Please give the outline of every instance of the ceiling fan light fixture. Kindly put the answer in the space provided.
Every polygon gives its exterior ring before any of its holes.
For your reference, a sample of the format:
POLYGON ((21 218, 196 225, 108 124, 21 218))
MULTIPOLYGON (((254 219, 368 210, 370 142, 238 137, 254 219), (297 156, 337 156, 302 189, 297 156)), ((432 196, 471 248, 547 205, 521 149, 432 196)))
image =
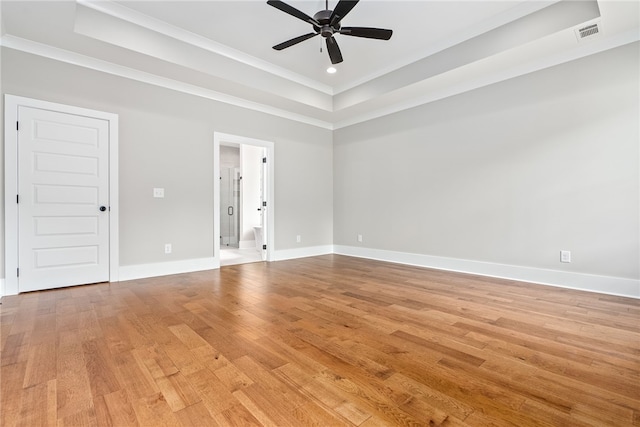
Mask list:
POLYGON ((391 38, 393 31, 388 29, 384 29, 367 27, 341 27, 341 20, 358 4, 359 0, 339 0, 334 10, 329 10, 328 0, 325 1, 325 9, 318 12, 312 17, 290 5, 280 0, 268 0, 267 4, 281 11, 312 25, 313 32, 296 37, 274 46, 272 48, 279 51, 295 45, 310 38, 320 35, 325 39, 327 47, 327 51, 331 60, 332 64, 337 64, 343 61, 342 55, 339 47, 334 35, 342 35, 359 37, 372 39, 387 40, 391 38))
POLYGON ((328 71, 326 72, 330 74, 334 74, 338 71, 337 70, 335 67, 331 66, 329 67, 328 67, 326 71, 328 71))

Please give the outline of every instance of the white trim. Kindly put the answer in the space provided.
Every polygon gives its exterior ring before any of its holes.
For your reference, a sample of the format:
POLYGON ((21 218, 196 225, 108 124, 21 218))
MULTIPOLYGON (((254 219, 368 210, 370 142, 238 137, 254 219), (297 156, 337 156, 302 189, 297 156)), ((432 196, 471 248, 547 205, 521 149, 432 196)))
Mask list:
POLYGON ((119 225, 118 160, 118 115, 111 113, 83 108, 23 97, 6 94, 4 99, 5 103, 5 157, 4 161, 5 171, 5 276, 4 292, 8 295, 14 295, 19 293, 18 277, 8 273, 17 271, 18 265, 18 208, 15 197, 18 193, 18 179, 17 162, 18 156, 17 143, 18 135, 16 127, 18 106, 24 106, 38 108, 107 120, 109 124, 109 160, 110 164, 109 177, 110 218, 109 231, 110 258, 109 263, 109 281, 118 281, 119 251, 119 225))
POLYGON ((514 67, 498 71, 472 79, 465 80, 455 85, 448 85, 438 90, 398 102, 390 103, 386 106, 344 119, 333 122, 333 131, 358 124, 445 99, 480 88, 511 79, 519 77, 556 66, 639 41, 640 35, 637 30, 633 29, 617 35, 577 46, 573 49, 539 59, 514 67))
POLYGON ((97 11, 164 35, 202 49, 225 57, 271 74, 308 87, 332 96, 334 91, 330 86, 287 69, 263 60, 184 29, 108 0, 95 1, 91 0, 76 0, 77 3, 97 11))
POLYGON ((110 234, 109 238, 110 250, 109 255, 110 259, 109 274, 109 281, 114 282, 119 281, 119 184, 119 118, 117 114, 112 114, 112 119, 109 120, 109 213, 109 224, 110 234))
POLYGON ((18 208, 15 197, 18 193, 18 169, 17 132, 15 124, 17 121, 18 101, 10 95, 5 95, 4 126, 4 165, 5 169, 4 208, 5 219, 4 252, 5 295, 13 295, 18 294, 18 279, 16 275, 18 264, 18 208))
POLYGON ((154 277, 216 269, 220 267, 218 260, 211 258, 199 258, 197 259, 191 259, 174 261, 157 263, 141 264, 137 265, 121 266, 119 271, 120 281, 133 280, 154 277))
POLYGON ((213 160, 214 164, 213 176, 214 182, 214 232, 213 236, 214 240, 214 257, 220 266, 220 178, 220 147, 221 143, 227 143, 240 144, 264 147, 266 152, 268 181, 267 202, 267 231, 266 235, 267 255, 266 261, 274 261, 275 211, 275 197, 274 193, 275 185, 275 167, 274 142, 236 135, 214 132, 213 160))
POLYGON ((129 79, 180 92, 252 110, 330 130, 334 128, 331 123, 311 117, 241 98, 172 79, 116 64, 66 50, 10 35, 4 35, 1 40, 1 45, 5 47, 82 67, 129 79))
POLYGON ((5 280, 4 278, 0 278, 0 298, 2 298, 5 294, 5 280))
POLYGON ((558 287, 640 299, 640 280, 553 270, 460 259, 426 255, 350 246, 334 245, 334 253, 338 254, 410 265, 449 271, 453 271, 485 276, 508 279, 558 287))
POLYGON ((283 118, 329 130, 337 130, 440 100, 508 79, 517 77, 575 60, 638 41, 640 37, 635 29, 626 32, 578 46, 572 50, 536 60, 524 65, 484 76, 472 81, 466 81, 453 87, 446 87, 437 92, 424 94, 399 102, 391 102, 384 107, 329 122, 283 109, 229 95, 190 84, 134 69, 73 52, 7 34, 3 35, 0 41, 1 46, 86 68, 196 96, 283 118))
POLYGON ((322 245, 320 246, 306 247, 300 248, 281 250, 275 251, 275 260, 278 261, 301 258, 324 255, 330 254, 334 253, 334 245, 322 245))

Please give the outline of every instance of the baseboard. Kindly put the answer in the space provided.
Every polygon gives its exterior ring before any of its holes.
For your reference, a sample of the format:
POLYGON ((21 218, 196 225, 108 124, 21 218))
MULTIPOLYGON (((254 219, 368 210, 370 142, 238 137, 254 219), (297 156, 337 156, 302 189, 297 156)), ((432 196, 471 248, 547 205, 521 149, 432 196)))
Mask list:
POLYGON ((120 266, 119 273, 119 280, 121 281, 177 274, 220 268, 219 258, 204 258, 183 260, 166 262, 124 266, 120 266))
POLYGON ((330 254, 334 253, 333 245, 323 245, 321 246, 305 247, 293 249, 279 250, 275 251, 273 258, 273 261, 278 261, 315 256, 330 254))
POLYGON ((334 245, 334 253, 338 254, 384 261, 430 268, 515 280, 558 287, 640 299, 640 280, 561 271, 492 263, 443 257, 348 246, 334 245))
MULTIPOLYGON (((273 261, 277 261, 331 254, 337 254, 444 270, 515 280, 558 287, 640 299, 640 280, 534 268, 418 254, 339 245, 324 245, 318 246, 274 251, 273 261)), ((157 263, 123 266, 119 270, 119 280, 122 281, 207 270, 220 268, 219 258, 212 257, 157 263)), ((5 279, 0 277, 0 297, 5 296, 5 279)))

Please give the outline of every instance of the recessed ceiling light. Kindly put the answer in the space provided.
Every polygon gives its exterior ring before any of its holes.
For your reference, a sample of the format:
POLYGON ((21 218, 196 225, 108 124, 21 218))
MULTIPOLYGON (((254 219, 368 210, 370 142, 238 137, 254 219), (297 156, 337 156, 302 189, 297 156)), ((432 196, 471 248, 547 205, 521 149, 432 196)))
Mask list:
POLYGON ((327 73, 332 74, 336 73, 337 71, 338 70, 334 67, 330 67, 326 69, 327 73))

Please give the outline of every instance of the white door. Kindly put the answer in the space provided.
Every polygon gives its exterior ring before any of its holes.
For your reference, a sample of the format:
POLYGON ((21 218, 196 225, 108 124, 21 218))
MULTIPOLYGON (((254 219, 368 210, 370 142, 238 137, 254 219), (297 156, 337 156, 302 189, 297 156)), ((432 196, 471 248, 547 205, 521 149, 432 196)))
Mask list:
POLYGON ((20 292, 109 281, 109 121, 103 119, 23 106, 18 106, 18 280, 20 292))

